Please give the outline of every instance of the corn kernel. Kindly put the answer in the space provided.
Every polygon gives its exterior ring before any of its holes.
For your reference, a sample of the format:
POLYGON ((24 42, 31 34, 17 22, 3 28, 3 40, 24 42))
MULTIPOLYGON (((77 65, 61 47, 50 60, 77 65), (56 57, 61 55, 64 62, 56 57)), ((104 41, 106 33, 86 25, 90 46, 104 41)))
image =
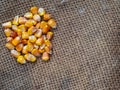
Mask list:
POLYGON ((31 52, 32 51, 34 47, 33 48, 33 44, 29 43, 27 45, 27 51, 31 52))
POLYGON ((46 52, 45 51, 42 55, 42 60, 44 61, 48 61, 50 58, 48 53, 46 52))
POLYGON ((24 17, 19 17, 19 24, 26 24, 24 23, 28 20, 24 17))
POLYGON ((10 36, 14 38, 18 35, 17 32, 13 31, 12 31, 10 36))
POLYGON ((40 27, 42 30, 44 26, 48 24, 46 23, 48 22, 42 21, 40 23, 40 27))
POLYGON ((29 37, 29 36, 28 32, 22 32, 22 39, 28 39, 29 37))
POLYGON ((40 49, 44 49, 46 45, 44 44, 43 43, 40 47, 40 49))
POLYGON ((52 48, 52 44, 49 40, 45 40, 45 45, 49 47, 51 50, 52 48))
POLYGON ((28 34, 31 35, 33 34, 38 30, 33 26, 28 29, 28 34))
POLYGON ((38 22, 33 19, 28 20, 30 21, 34 24, 32 25, 36 25, 37 23, 38 22))
POLYGON ((26 62, 25 58, 21 55, 17 58, 17 62, 21 64, 25 64, 26 62))
POLYGON ((10 42, 14 39, 11 37, 7 37, 6 40, 6 42, 10 42))
POLYGON ((51 51, 50 47, 46 46, 45 47, 45 51, 48 53, 52 52, 51 51))
POLYGON ((16 25, 20 24, 18 23, 19 19, 19 16, 15 16, 14 21, 13 19, 13 24, 16 25))
POLYGON ((27 29, 24 24, 22 24, 18 26, 18 29, 21 29, 23 32, 27 30, 27 29))
POLYGON ((40 28, 40 23, 37 23, 35 27, 38 29, 40 28))
POLYGON ((39 15, 42 16, 46 13, 45 9, 43 8, 39 8, 38 11, 39 15))
POLYGON ((21 43, 23 44, 27 44, 27 41, 29 40, 23 39, 22 39, 21 43))
POLYGON ((42 36, 44 39, 45 41, 47 39, 46 36, 47 35, 42 35, 42 36))
POLYGON ((46 36, 49 41, 53 36, 53 32, 47 32, 47 36, 46 36))
POLYGON ((26 60, 30 61, 31 62, 35 62, 36 61, 36 57, 33 55, 29 53, 28 54, 24 54, 26 55, 24 56, 26 60))
POLYGON ((7 28, 11 28, 12 27, 12 23, 10 21, 5 23, 4 24, 3 22, 2 27, 7 28))
POLYGON ((45 35, 50 29, 50 26, 49 25, 45 25, 42 30, 42 31, 45 35))
POLYGON ((19 34, 21 37, 22 33, 22 30, 21 29, 17 29, 16 31, 18 36, 19 34))
POLYGON ((33 49, 31 53, 35 56, 40 56, 40 53, 38 49, 33 49))
POLYGON ((14 49, 14 46, 10 43, 9 42, 5 44, 6 47, 11 50, 12 49, 14 49))
POLYGON ((39 49, 40 54, 41 53, 44 53, 46 51, 43 49, 39 49))
POLYGON ((26 12, 28 13, 25 13, 24 17, 29 18, 33 18, 33 14, 30 12, 26 12))
POLYGON ((13 56, 17 58, 21 55, 20 52, 17 51, 13 49, 14 50, 11 50, 12 57, 13 56))
POLYGON ((34 20, 38 22, 42 19, 41 18, 38 14, 35 14, 33 17, 34 20))
POLYGON ((33 43, 36 41, 36 37, 34 35, 30 35, 32 36, 29 36, 29 41, 33 43))
POLYGON ((25 24, 26 27, 30 27, 34 25, 33 22, 34 21, 28 20, 27 20, 25 24))
POLYGON ((23 46, 22 52, 23 54, 27 54, 28 52, 28 48, 26 44, 25 46, 23 46))
POLYGON ((38 12, 38 8, 35 6, 33 7, 31 7, 30 11, 34 14, 36 14, 38 12))
POLYGON ((36 42, 37 45, 42 45, 44 43, 44 39, 45 38, 41 37, 37 39, 36 42))
POLYGON ((22 51, 23 47, 23 46, 22 42, 20 45, 19 43, 16 47, 17 52, 18 51, 22 51))
POLYGON ((48 20, 51 19, 51 14, 44 14, 43 18, 44 20, 48 20))
POLYGON ((57 24, 56 26, 56 21, 54 19, 50 19, 48 22, 48 25, 53 28, 56 28, 57 24))
POLYGON ((12 30, 10 29, 5 29, 4 32, 7 37, 11 36, 11 34, 12 30))
POLYGON ((12 25, 12 30, 16 31, 18 29, 17 25, 12 25))
POLYGON ((42 36, 42 30, 40 29, 38 29, 34 35, 39 38, 40 37, 42 36))
POLYGON ((32 46, 36 49, 39 49, 39 46, 35 44, 32 46))
POLYGON ((12 44, 15 46, 19 44, 21 42, 21 38, 18 36, 16 37, 12 40, 12 44))

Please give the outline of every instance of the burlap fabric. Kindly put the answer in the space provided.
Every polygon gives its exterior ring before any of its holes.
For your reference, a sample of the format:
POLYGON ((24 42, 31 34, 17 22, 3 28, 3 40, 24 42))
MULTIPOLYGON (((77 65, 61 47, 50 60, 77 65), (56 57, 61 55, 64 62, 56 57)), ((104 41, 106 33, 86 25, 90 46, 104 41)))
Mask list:
POLYGON ((31 6, 36 6, 45 8, 48 12, 52 13, 53 17, 57 20, 58 26, 54 31, 55 32, 54 37, 52 41, 54 46, 53 53, 49 62, 42 62, 40 58, 38 59, 36 63, 28 63, 25 65, 20 65, 15 61, 16 59, 11 56, 9 50, 5 48, 4 43, 5 45, 5 36, 1 24, 0 25, 0 90, 120 90, 120 13, 120 0, 62 0, 64 1, 58 0, 0 0, 0 23, 11 20, 14 16, 19 15, 24 15, 28 10, 31 6))

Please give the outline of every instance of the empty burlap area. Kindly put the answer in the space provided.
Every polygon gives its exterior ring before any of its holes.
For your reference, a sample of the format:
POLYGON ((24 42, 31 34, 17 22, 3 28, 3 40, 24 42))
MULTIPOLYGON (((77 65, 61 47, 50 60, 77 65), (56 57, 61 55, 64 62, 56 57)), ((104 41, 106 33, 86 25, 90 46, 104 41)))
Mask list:
POLYGON ((120 13, 120 0, 63 0, 65 1, 57 0, 0 0, 0 90, 120 90, 120 13), (57 29, 53 30, 54 32, 54 38, 52 39, 53 47, 53 53, 49 62, 45 62, 41 61, 41 57, 37 59, 37 62, 33 63, 28 63, 24 65, 18 64, 15 58, 11 56, 10 51, 4 46, 6 42, 5 39, 5 35, 1 23, 11 20, 17 15, 22 15, 29 10, 31 6, 36 6, 46 8, 47 12, 51 13, 57 22, 57 29))

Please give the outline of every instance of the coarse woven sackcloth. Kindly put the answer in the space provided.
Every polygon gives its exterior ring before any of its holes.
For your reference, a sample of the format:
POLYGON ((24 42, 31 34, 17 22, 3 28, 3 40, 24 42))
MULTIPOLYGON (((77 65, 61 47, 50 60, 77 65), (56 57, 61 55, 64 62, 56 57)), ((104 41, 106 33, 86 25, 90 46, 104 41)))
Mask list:
POLYGON ((120 0, 0 0, 0 90, 120 90, 120 0), (37 62, 33 63, 28 63, 25 65, 21 65, 17 63, 15 58, 10 55, 10 51, 4 46, 6 42, 4 32, 1 23, 11 20, 17 15, 23 16, 24 13, 29 11, 31 6, 36 6, 46 8, 47 12, 51 13, 57 22, 57 29, 54 30, 54 37, 52 41, 53 45, 53 53, 49 62, 45 62, 41 61, 41 57, 37 59, 37 62))

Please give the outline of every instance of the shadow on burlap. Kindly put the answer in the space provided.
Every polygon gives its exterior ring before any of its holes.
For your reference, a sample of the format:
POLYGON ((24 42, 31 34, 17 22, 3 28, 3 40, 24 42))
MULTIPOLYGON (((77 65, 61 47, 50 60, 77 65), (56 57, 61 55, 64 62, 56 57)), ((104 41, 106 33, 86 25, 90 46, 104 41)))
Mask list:
POLYGON ((120 88, 120 30, 120 1, 118 0, 63 0, 65 1, 57 0, 0 0, 0 24, 7 21, 12 19, 15 15, 24 15, 28 10, 31 6, 36 6, 46 8, 47 12, 51 13, 56 20, 57 20, 58 26, 56 30, 54 30, 54 37, 52 41, 54 46, 53 53, 49 62, 42 62, 39 57, 36 63, 28 63, 25 65, 21 65, 16 63, 16 59, 11 56, 9 50, 5 48, 4 43, 5 45, 5 36, 2 27, 0 26, 0 90, 119 90, 120 88))

